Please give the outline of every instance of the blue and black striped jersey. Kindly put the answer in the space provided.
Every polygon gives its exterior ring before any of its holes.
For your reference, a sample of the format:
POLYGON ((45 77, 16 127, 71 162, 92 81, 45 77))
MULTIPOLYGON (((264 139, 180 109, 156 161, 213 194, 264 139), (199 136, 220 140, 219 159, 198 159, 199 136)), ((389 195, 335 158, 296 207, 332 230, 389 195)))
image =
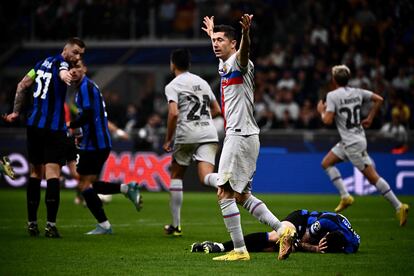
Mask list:
POLYGON ((353 253, 357 251, 360 243, 360 237, 352 227, 348 219, 343 215, 331 212, 324 212, 319 216, 308 220, 310 232, 311 236, 316 237, 319 239, 326 235, 326 233, 331 232, 337 231, 341 232, 344 236, 346 240, 346 244, 343 252, 349 253, 353 253))
POLYGON ((28 114, 27 125, 33 127, 53 130, 66 131, 64 104, 66 96, 67 85, 60 79, 59 74, 60 70, 69 70, 69 65, 60 54, 55 56, 49 57, 39 62, 35 65, 34 70, 36 75, 35 79, 35 83, 33 91, 33 103, 28 114))
POLYGON ((79 111, 79 117, 83 117, 87 119, 81 123, 81 125, 83 136, 80 145, 80 150, 93 150, 110 149, 112 146, 110 134, 108 126, 107 114, 105 108, 105 103, 102 95, 97 85, 85 75, 80 85, 76 94, 75 101, 79 111))

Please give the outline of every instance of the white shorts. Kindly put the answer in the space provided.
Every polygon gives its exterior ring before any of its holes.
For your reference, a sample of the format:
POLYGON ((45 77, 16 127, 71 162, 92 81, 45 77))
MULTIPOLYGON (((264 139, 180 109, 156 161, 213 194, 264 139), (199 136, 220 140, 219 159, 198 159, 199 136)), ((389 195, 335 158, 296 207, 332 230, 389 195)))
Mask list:
POLYGON ((215 166, 215 158, 218 146, 218 144, 214 142, 210 143, 194 144, 176 144, 174 150, 173 154, 173 158, 179 165, 184 166, 189 166, 192 160, 202 161, 207 162, 215 166))
POLYGON ((350 161, 358 170, 363 171, 366 167, 368 165, 372 165, 372 161, 368 154, 366 150, 366 143, 357 143, 349 146, 345 146, 343 143, 339 142, 331 149, 334 154, 341 159, 345 161, 350 161))
POLYGON ((219 179, 217 185, 220 186, 229 182, 233 190, 239 193, 246 193, 251 191, 251 184, 253 176, 256 170, 256 164, 259 152, 260 144, 258 135, 243 136, 229 135, 225 137, 222 153, 219 162, 219 171, 218 169, 219 179))

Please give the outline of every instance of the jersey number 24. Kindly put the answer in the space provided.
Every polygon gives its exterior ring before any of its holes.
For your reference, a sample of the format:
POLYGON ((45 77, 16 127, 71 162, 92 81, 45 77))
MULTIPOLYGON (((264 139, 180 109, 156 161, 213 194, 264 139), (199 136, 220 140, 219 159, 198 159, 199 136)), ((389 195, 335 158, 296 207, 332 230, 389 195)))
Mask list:
POLYGON ((208 109, 207 109, 210 105, 210 100, 208 95, 203 95, 203 98, 201 103, 200 100, 197 96, 193 95, 189 95, 191 96, 187 96, 187 100, 191 102, 193 105, 191 109, 187 115, 187 120, 192 121, 200 120, 201 116, 208 116, 210 115, 208 109), (195 114, 199 111, 201 111, 199 113, 200 115, 195 114))

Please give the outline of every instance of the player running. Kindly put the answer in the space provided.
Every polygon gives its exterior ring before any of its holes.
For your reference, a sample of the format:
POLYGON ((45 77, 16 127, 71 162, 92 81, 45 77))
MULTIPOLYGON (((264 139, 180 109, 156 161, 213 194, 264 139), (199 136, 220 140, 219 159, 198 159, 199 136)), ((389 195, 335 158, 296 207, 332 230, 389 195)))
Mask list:
POLYGON ((87 69, 82 60, 79 60, 71 70, 73 81, 77 88, 75 100, 79 113, 76 119, 68 123, 68 127, 72 129, 81 127, 83 135, 79 144, 79 160, 77 166, 77 172, 79 175, 79 185, 83 197, 89 210, 96 219, 98 223, 94 229, 85 234, 91 235, 112 234, 112 228, 103 208, 102 202, 97 194, 112 194, 123 193, 134 205, 138 211, 142 208, 142 198, 140 194, 138 184, 134 182, 128 184, 124 184, 99 181, 99 176, 104 165, 110 153, 112 146, 104 100, 102 95, 97 85, 86 76, 87 69))
POLYGON ((354 199, 348 192, 345 187, 339 171, 334 165, 347 159, 357 168, 358 168, 371 184, 375 186, 380 193, 390 202, 395 209, 400 226, 406 225, 409 206, 400 202, 393 192, 386 180, 379 176, 366 150, 367 144, 364 129, 370 126, 374 117, 383 101, 382 97, 370 91, 347 86, 349 80, 351 76, 350 69, 344 65, 339 65, 332 68, 332 78, 336 89, 327 94, 326 103, 320 101, 317 107, 323 122, 328 125, 332 124, 334 119, 341 138, 341 141, 334 146, 323 159, 322 166, 325 171, 340 193, 341 199, 339 205, 335 208, 335 212, 339 212, 345 209, 353 203, 354 199), (374 103, 367 117, 363 119, 361 117, 361 107, 363 103, 371 101, 374 103))
POLYGON ((239 50, 235 49, 237 44, 235 28, 227 25, 214 25, 214 17, 204 17, 204 31, 210 36, 214 52, 219 61, 219 73, 221 77, 221 103, 225 121, 226 135, 219 164, 218 198, 225 225, 234 244, 234 250, 225 255, 213 258, 213 260, 226 261, 251 260, 244 241, 239 210, 236 202, 242 206, 261 222, 267 224, 279 233, 281 244, 278 259, 286 259, 291 251, 292 239, 295 233, 291 228, 284 227, 263 202, 251 194, 253 176, 256 169, 256 163, 259 152, 259 129, 253 116, 254 104, 254 64, 249 60, 250 42, 250 31, 253 15, 244 14, 241 18, 242 35, 239 50))
POLYGON ((182 236, 181 223, 181 209, 183 198, 183 180, 184 174, 192 159, 197 161, 198 173, 200 182, 208 186, 217 188, 218 175, 213 173, 215 164, 215 158, 218 145, 218 138, 217 131, 213 123, 212 117, 218 116, 221 112, 216 99, 208 83, 198 76, 189 72, 191 56, 189 50, 178 49, 171 52, 170 68, 175 77, 165 88, 165 92, 168 103, 168 111, 167 132, 163 147, 166 152, 172 152, 171 144, 175 133, 174 149, 171 167, 170 200, 170 208, 172 216, 172 224, 165 225, 164 229, 167 235, 182 236))

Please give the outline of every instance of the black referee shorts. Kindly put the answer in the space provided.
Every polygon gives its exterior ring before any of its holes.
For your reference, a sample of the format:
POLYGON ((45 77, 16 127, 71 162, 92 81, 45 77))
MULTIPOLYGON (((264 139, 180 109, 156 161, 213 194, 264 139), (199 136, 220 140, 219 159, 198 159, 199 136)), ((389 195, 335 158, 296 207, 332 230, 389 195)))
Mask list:
POLYGON ((110 149, 105 149, 101 150, 79 150, 79 161, 77 165, 77 172, 81 175, 100 175, 101 172, 104 164, 106 161, 110 153, 110 149))
POLYGON ((65 131, 55 131, 48 129, 44 129, 32 127, 27 127, 27 142, 28 156, 29 162, 35 165, 38 165, 50 163, 54 163, 58 164, 62 166, 66 164, 66 139, 67 139, 65 131))

